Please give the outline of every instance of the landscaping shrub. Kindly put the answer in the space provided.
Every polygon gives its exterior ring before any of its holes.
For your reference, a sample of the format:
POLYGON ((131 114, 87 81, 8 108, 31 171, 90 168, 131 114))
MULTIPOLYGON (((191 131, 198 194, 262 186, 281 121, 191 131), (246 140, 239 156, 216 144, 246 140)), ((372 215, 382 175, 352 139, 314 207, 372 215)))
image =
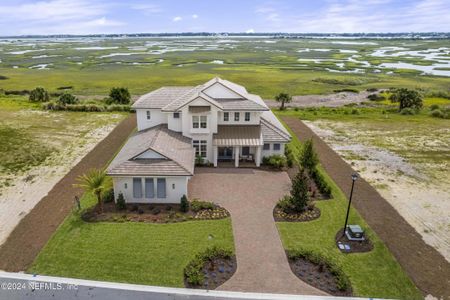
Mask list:
POLYGON ((202 271, 203 267, 207 262, 211 262, 215 259, 221 258, 223 259, 227 259, 231 258, 233 254, 232 251, 223 249, 216 246, 212 246, 214 247, 207 248, 204 252, 197 254, 193 260, 185 267, 184 271, 184 275, 188 283, 192 285, 201 285, 205 279, 202 271))
POLYGON ((30 92, 29 99, 29 101, 34 102, 46 102, 50 99, 48 91, 46 90, 42 87, 38 87, 36 88, 30 92))
POLYGON ((180 205, 180 211, 183 212, 187 212, 189 209, 189 202, 186 196, 187 195, 183 195, 181 198, 180 205))
POLYGON ((129 104, 131 100, 131 96, 128 89, 123 87, 113 87, 110 91, 109 97, 107 100, 107 104, 129 104))
POLYGON ((75 104, 79 102, 78 98, 77 98, 73 95, 69 93, 65 92, 59 97, 58 102, 63 105, 71 104, 75 104))
POLYGON ((107 105, 106 109, 108 112, 119 111, 129 112, 131 110, 131 106, 129 105, 112 104, 108 106, 107 105))
POLYGON ((289 195, 284 197, 278 201, 277 205, 283 212, 288 213, 300 213, 305 211, 310 203, 310 198, 308 188, 308 179, 304 171, 305 170, 300 170, 297 174, 292 181, 292 187, 289 195))
POLYGON ((204 209, 214 209, 215 206, 214 203, 205 201, 202 201, 195 199, 190 203, 191 210, 195 212, 197 212, 204 209))
POLYGON ((314 181, 317 187, 322 194, 328 197, 331 196, 331 188, 322 175, 317 169, 318 168, 313 168, 315 169, 309 170, 309 174, 314 181))
POLYGON ((152 209, 152 214, 157 215, 162 211, 158 208, 156 207, 152 209))
POLYGON ((308 250, 298 249, 300 250, 288 250, 287 253, 289 259, 294 260, 301 258, 309 261, 313 263, 318 265, 322 265, 326 266, 335 277, 337 282, 337 286, 339 290, 343 291, 347 290, 351 288, 350 280, 347 276, 338 265, 327 260, 325 257, 318 253, 308 250))
POLYGON ((310 170, 315 168, 319 161, 316 152, 315 152, 312 139, 308 139, 303 145, 301 153, 300 163, 301 167, 307 170, 310 170))
POLYGON ((118 210, 122 210, 126 209, 126 203, 122 192, 121 191, 118 195, 116 202, 116 207, 118 210))
POLYGON ((105 203, 109 203, 114 201, 114 191, 112 188, 104 191, 102 196, 103 200, 105 203))
POLYGON ((412 115, 416 114, 416 110, 415 110, 411 108, 403 108, 400 112, 401 115, 412 115))
POLYGON ((281 169, 287 165, 287 159, 283 155, 279 155, 277 154, 275 155, 267 156, 263 158, 263 164, 270 166, 277 169, 281 169))
POLYGON ((287 164, 289 167, 293 167, 293 165, 297 163, 296 157, 292 149, 292 146, 289 144, 288 143, 285 147, 285 155, 287 163, 287 164))

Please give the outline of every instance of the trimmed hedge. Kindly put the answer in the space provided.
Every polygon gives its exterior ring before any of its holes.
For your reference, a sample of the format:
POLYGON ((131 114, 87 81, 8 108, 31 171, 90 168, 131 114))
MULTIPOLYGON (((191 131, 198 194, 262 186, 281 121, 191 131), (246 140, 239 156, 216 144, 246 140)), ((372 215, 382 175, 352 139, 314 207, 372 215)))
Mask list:
POLYGON ((197 212, 204 209, 211 209, 211 210, 215 208, 215 204, 211 202, 196 200, 198 199, 194 199, 190 204, 190 207, 193 212, 197 212))
POLYGON ((309 170, 309 174, 314 181, 316 183, 317 187, 322 194, 329 197, 330 195, 331 197, 331 188, 323 176, 318 170, 317 168, 313 168, 312 170, 309 170))
POLYGON ((269 166, 277 169, 281 169, 287 165, 288 164, 287 159, 285 156, 276 154, 274 155, 263 157, 262 161, 264 165, 268 165, 269 166))

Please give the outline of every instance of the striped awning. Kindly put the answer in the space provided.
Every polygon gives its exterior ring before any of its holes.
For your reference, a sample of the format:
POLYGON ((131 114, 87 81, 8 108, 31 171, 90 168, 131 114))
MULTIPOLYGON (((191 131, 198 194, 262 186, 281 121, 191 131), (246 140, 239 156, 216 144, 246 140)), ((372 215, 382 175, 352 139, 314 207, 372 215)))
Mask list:
POLYGON ((243 126, 239 125, 218 125, 218 133, 213 135, 213 146, 259 146, 263 145, 261 130, 261 125, 247 125, 243 126))

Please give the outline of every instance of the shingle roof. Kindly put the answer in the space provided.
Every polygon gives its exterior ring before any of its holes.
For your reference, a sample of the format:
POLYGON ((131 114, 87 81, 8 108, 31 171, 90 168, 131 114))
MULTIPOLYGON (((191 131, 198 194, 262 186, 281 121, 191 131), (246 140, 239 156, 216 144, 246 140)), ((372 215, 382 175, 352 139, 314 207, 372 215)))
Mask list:
POLYGON ((168 104, 175 101, 183 95, 192 90, 195 87, 178 87, 175 86, 171 87, 162 87, 158 89, 144 95, 139 98, 132 106, 133 109, 140 108, 150 108, 160 109, 168 104))
POLYGON ((222 106, 224 111, 239 111, 243 110, 248 111, 261 111, 270 110, 266 107, 264 107, 257 103, 253 101, 246 99, 217 99, 217 103, 218 101, 222 106))
POLYGON ((262 134, 264 142, 289 142, 291 138, 292 137, 288 134, 281 130, 273 124, 263 118, 261 118, 261 126, 262 134))
POLYGON ((108 167, 107 174, 112 176, 129 175, 141 175, 188 176, 193 175, 194 167, 195 151, 191 143, 191 139, 183 136, 179 133, 169 130, 166 125, 159 125, 136 133, 132 135, 108 167), (147 150, 151 150, 157 152, 168 159, 132 159, 147 150))
POLYGON ((259 146, 263 144, 261 136, 261 125, 218 125, 218 133, 213 135, 213 145, 218 146, 259 146))

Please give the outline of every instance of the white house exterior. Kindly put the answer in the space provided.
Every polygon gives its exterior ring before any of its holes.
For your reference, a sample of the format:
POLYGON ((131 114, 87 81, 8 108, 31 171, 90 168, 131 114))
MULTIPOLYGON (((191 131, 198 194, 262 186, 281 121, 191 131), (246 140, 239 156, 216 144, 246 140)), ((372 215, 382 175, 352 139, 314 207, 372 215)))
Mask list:
POLYGON ((284 155, 284 145, 290 141, 291 136, 259 96, 248 93, 244 87, 220 78, 214 78, 206 83, 193 87, 163 87, 140 97, 132 106, 136 111, 138 131, 130 138, 108 168, 107 174, 113 177, 115 196, 122 192, 126 201, 132 203, 178 203, 183 195, 187 195, 187 182, 194 173, 194 162, 196 157, 201 157, 204 162, 211 163, 215 168, 223 162, 232 162, 236 168, 243 162, 259 167, 263 157, 277 154, 284 155))

